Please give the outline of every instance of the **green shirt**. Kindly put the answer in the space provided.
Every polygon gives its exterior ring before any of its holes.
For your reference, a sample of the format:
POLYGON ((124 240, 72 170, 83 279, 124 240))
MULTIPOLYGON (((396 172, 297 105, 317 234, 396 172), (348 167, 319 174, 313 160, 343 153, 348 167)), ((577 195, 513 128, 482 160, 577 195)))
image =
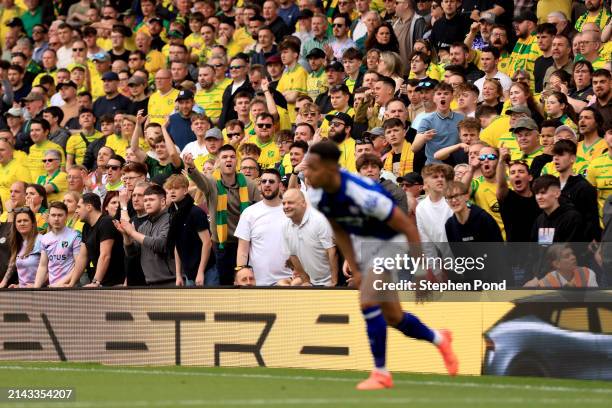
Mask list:
POLYGON ((28 36, 31 37, 32 35, 33 26, 37 24, 42 24, 42 6, 38 6, 33 16, 29 10, 23 13, 21 17, 25 30, 28 36))
POLYGON ((164 178, 167 178, 173 174, 180 174, 184 166, 182 162, 179 168, 175 167, 171 162, 163 166, 158 160, 151 157, 147 156, 145 163, 147 165, 150 178, 152 179, 157 176, 160 176, 164 178))

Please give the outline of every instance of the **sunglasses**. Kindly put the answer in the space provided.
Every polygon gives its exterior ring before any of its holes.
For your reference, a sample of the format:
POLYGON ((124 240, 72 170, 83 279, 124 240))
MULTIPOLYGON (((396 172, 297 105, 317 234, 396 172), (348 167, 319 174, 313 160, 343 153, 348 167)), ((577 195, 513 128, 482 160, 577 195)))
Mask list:
POLYGON ((49 163, 57 160, 59 159, 42 159, 43 164, 44 163, 49 163))
POLYGON ((221 68, 225 65, 221 64, 216 64, 212 65, 214 68, 221 68))
POLYGON ((85 50, 85 48, 72 48, 72 51, 75 52, 81 52, 85 50))
POLYGON ((317 116, 317 112, 307 112, 309 113, 305 113, 300 116, 307 117, 313 117, 317 116))
POLYGON ((107 170, 108 169, 115 171, 121 169, 121 166, 117 165, 111 165, 107 166, 107 170))
POLYGON ((361 139, 357 139, 355 142, 356 145, 363 145, 372 144, 372 143, 371 139, 366 137, 366 138, 361 139))
POLYGON ((230 66, 229 69, 232 70, 236 70, 244 68, 246 66, 230 66))
POLYGON ((128 58, 128 61, 138 61, 141 59, 139 58, 135 57, 137 58, 128 58))
POLYGON ((28 207, 18 207, 20 208, 16 208, 12 211, 15 213, 27 213, 31 211, 32 210, 28 207))
POLYGON ((276 180, 272 179, 262 179, 260 180, 261 184, 275 184, 276 182, 276 180))
POLYGON ((330 126, 335 127, 344 126, 346 125, 342 122, 332 122, 331 121, 330 126))
POLYGON ((227 133, 227 137, 230 138, 234 137, 238 137, 242 134, 238 133, 227 133))
POLYGON ((268 123, 259 123, 258 122, 257 127, 261 129, 263 128, 268 129, 272 128, 273 125, 268 123))
POLYGON ((482 161, 490 160, 491 161, 495 160, 499 157, 495 154, 491 154, 493 153, 489 154, 483 154, 479 156, 479 160, 482 161))
POLYGON ((341 28, 345 26, 344 24, 333 24, 333 27, 336 28, 341 28))
POLYGON ((457 199, 464 195, 464 193, 458 193, 453 195, 447 196, 445 197, 447 201, 451 201, 455 199, 457 199))

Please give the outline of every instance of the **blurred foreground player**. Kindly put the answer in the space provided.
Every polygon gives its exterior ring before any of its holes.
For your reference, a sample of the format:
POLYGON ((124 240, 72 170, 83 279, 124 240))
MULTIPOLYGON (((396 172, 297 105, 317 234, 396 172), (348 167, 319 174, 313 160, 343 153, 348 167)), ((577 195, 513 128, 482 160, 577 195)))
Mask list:
MULTIPOLYGON (((426 326, 415 316, 402 310, 396 292, 389 292, 382 296, 374 290, 374 281, 383 277, 372 272, 374 257, 394 257, 400 244, 402 251, 409 251, 404 234, 410 244, 410 254, 415 257, 421 256, 419 237, 415 223, 404 214, 382 188, 370 180, 340 169, 338 162, 341 153, 334 143, 326 141, 312 145, 305 159, 305 176, 313 188, 309 190, 311 203, 328 218, 336 236, 337 244, 346 259, 351 272, 351 283, 360 288, 360 301, 375 365, 370 377, 357 385, 358 390, 373 390, 393 387, 392 376, 385 368, 387 323, 409 337, 429 341, 438 347, 450 375, 457 375, 458 362, 451 348, 452 336, 448 330, 435 331, 426 326), (362 270, 365 274, 362 280, 362 270)), ((385 271, 388 280, 391 271, 385 271)))

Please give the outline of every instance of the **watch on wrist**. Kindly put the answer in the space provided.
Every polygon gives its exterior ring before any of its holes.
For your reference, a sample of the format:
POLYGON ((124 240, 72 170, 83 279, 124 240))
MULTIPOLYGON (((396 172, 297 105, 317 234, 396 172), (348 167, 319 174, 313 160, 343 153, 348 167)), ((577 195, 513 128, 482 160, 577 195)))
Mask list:
POLYGON ((249 265, 239 265, 234 268, 234 269, 236 272, 239 271, 244 268, 251 268, 251 266, 249 265))
POLYGON ((122 205, 121 210, 126 211, 128 211, 128 207, 127 206, 123 206, 122 205))

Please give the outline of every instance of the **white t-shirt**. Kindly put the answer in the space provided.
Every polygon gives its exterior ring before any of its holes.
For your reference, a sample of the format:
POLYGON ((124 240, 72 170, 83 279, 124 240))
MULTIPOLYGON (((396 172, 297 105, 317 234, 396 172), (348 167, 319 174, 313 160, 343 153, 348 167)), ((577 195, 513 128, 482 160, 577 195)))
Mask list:
POLYGON ((190 153, 194 159, 201 156, 205 156, 208 155, 208 151, 205 146, 200 146, 197 140, 196 140, 186 144, 181 153, 181 158, 185 158, 183 157, 188 153, 190 153))
POLYGON ((417 226, 421 240, 424 253, 426 257, 452 257, 452 252, 447 244, 448 240, 445 228, 446 221, 454 215, 445 199, 443 198, 437 202, 433 203, 428 195, 425 198, 420 201, 416 208, 416 214, 417 226))
POLYGON ((257 286, 270 286, 282 279, 290 278, 292 273, 285 265, 288 255, 281 252, 283 236, 283 225, 282 220, 286 217, 281 205, 272 207, 261 201, 250 206, 241 214, 234 236, 250 242, 249 263, 253 268, 257 286))
POLYGON ((63 46, 58 49, 56 54, 57 56, 57 62, 56 64, 57 68, 66 68, 74 62, 72 54, 72 45, 68 46, 70 47, 63 46))
POLYGON ((313 285, 324 285, 326 286, 331 284, 331 270, 327 250, 334 247, 333 234, 331 226, 325 217, 317 210, 309 206, 306 210, 301 223, 298 225, 294 224, 289 218, 285 218, 283 225, 283 252, 287 254, 296 256, 300 261, 306 273, 308 274, 313 285))

